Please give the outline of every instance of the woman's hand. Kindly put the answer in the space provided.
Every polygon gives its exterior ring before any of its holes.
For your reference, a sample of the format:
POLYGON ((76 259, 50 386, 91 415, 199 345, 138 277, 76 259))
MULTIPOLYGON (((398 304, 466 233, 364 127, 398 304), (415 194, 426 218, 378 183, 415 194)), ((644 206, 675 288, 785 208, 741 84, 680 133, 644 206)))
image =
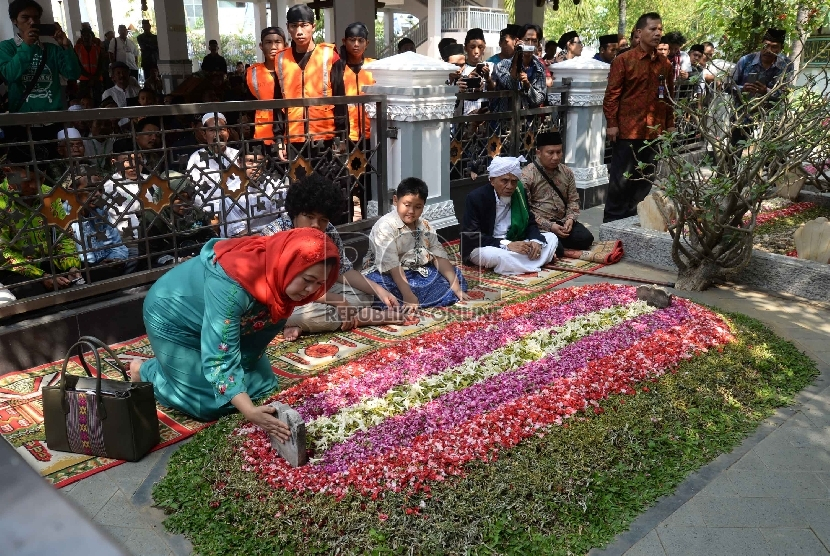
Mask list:
POLYGON ((270 435, 275 437, 283 443, 291 437, 289 426, 272 415, 276 412, 276 408, 267 405, 265 406, 256 406, 249 409, 243 414, 246 420, 259 427, 270 435))

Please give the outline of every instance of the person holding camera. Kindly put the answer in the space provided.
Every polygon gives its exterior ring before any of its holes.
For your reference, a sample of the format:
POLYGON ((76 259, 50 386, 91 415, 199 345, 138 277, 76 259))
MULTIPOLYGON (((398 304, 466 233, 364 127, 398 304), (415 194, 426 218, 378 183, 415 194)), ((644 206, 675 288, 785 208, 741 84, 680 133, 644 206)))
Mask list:
MULTIPOLYGON (((542 107, 547 97, 546 71, 543 65, 535 55, 536 44, 525 44, 523 40, 518 40, 513 58, 503 60, 496 65, 492 73, 492 77, 497 90, 511 90, 520 91, 519 100, 521 109, 542 107)), ((504 102, 498 103, 499 109, 495 109, 491 101, 491 111, 503 111, 509 108, 504 102)))
MULTIPOLYGON (((473 28, 468 31, 465 37, 464 48, 465 63, 455 75, 455 81, 461 93, 477 92, 491 90, 495 87, 495 83, 491 80, 491 65, 482 58, 486 49, 486 44, 483 30, 479 28, 473 28)), ((484 103, 483 99, 465 99, 461 105, 462 114, 466 115, 480 112, 484 103)))
MULTIPOLYGON (((77 80, 81 75, 81 68, 71 42, 58 24, 40 24, 43 8, 35 0, 14 0, 9 5, 9 16, 17 31, 16 37, 0 42, 0 73, 8 84, 9 92, 9 111, 13 113, 29 113, 62 110, 64 106, 62 96, 60 75, 69 80, 77 80), (40 42, 42 37, 53 37, 57 44, 40 42)), ((36 140, 53 139, 58 130, 47 127, 32 128, 36 140)))

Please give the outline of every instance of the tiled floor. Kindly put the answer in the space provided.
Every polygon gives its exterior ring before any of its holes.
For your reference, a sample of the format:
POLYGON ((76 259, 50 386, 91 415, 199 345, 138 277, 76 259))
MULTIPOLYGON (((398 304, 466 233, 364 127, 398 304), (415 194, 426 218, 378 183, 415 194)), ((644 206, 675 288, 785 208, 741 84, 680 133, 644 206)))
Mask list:
MULTIPOLYGON (((823 375, 799 396, 795 407, 782 409, 732 453, 724 455, 688 478, 671 497, 666 497, 635 521, 630 530, 616 539, 605 551, 592 551, 598 554, 659 555, 735 555, 790 554, 801 556, 828 554, 830 543, 830 317, 826 308, 740 289, 724 288, 688 295, 691 299, 727 310, 742 312, 765 322, 779 334, 792 341, 818 362, 823 375)), ((161 524, 163 514, 151 506, 151 487, 163 474, 174 446, 152 454, 139 463, 123 465, 100 473, 61 490, 132 553, 143 556, 191 553, 189 541, 167 533, 161 524)), ((654 280, 673 280, 673 274, 623 262, 603 270, 610 273, 654 280)), ((586 210, 582 219, 597 234, 601 209, 586 210)), ((564 285, 571 286, 603 280, 587 275, 564 285)))

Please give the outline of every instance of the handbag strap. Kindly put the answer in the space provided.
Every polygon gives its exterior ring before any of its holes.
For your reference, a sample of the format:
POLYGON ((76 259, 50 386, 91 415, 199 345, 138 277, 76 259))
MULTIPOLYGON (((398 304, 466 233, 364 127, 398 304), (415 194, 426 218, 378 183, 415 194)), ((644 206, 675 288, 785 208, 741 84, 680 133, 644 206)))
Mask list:
POLYGON ((47 50, 45 46, 42 49, 41 59, 37 67, 33 78, 26 87, 23 93, 21 102, 15 111, 16 112, 20 110, 27 100, 37 83, 42 73, 46 63, 47 55, 47 50))
POLYGON ((567 213, 568 202, 564 195, 554 182, 548 175, 541 166, 534 158, 533 163, 538 170, 551 186, 556 193, 557 193, 564 204, 567 213))
POLYGON ((71 358, 74 351, 77 348, 80 361, 82 366, 90 377, 93 376, 84 358, 84 351, 85 347, 89 347, 95 359, 96 369, 98 370, 96 380, 96 398, 98 406, 98 414, 100 419, 103 420, 107 417, 106 411, 101 394, 102 381, 101 362, 99 350, 102 349, 115 360, 115 364, 107 362, 113 367, 120 371, 125 380, 129 380, 126 370, 118 358, 108 346, 96 338, 89 336, 84 336, 69 348, 63 362, 61 373, 60 387, 61 395, 61 406, 66 415, 69 411, 69 406, 66 397, 66 374, 68 363, 71 358))

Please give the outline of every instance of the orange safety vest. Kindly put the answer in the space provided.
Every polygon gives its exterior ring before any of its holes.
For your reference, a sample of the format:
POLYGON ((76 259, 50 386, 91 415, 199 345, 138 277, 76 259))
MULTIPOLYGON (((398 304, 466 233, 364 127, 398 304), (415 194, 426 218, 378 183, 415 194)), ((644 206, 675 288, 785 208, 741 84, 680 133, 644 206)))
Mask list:
MULTIPOLYGON (((275 66, 284 99, 315 98, 331 97, 330 79, 333 63, 339 59, 333 44, 322 43, 316 45, 304 69, 302 71, 293 56, 293 50, 289 47, 277 52, 275 66)), ((287 108, 287 142, 303 142, 309 133, 314 140, 332 140, 335 136, 334 109, 332 105, 287 108)))
MULTIPOLYGON (((78 43, 75 47, 75 51, 79 60, 81 67, 88 73, 96 77, 98 70, 99 59, 101 52, 101 47, 93 44, 88 51, 82 43, 78 43)), ((91 79, 83 74, 79 77, 81 81, 86 81, 91 79)), ((94 80, 102 80, 102 76, 98 75, 94 80)))
MULTIPOLYGON (((249 90, 258 100, 270 100, 274 99, 275 81, 270 71, 266 68, 264 63, 256 63, 247 68, 246 78, 249 90)), ((255 113, 255 130, 254 137, 261 140, 268 145, 273 144, 273 127, 274 117, 273 110, 257 110, 255 113)))
MULTIPOLYGON (((361 127, 360 122, 363 121, 363 128, 362 138, 369 138, 371 134, 370 118, 365 114, 365 106, 362 104, 349 104, 348 107, 350 127, 350 140, 357 142, 361 137, 361 127)), ((362 86, 373 85, 375 82, 370 71, 361 69, 357 74, 346 64, 345 66, 344 77, 345 92, 346 96, 356 96, 364 94, 362 91, 362 86)), ((364 64, 374 61, 372 58, 364 58, 364 64)))

